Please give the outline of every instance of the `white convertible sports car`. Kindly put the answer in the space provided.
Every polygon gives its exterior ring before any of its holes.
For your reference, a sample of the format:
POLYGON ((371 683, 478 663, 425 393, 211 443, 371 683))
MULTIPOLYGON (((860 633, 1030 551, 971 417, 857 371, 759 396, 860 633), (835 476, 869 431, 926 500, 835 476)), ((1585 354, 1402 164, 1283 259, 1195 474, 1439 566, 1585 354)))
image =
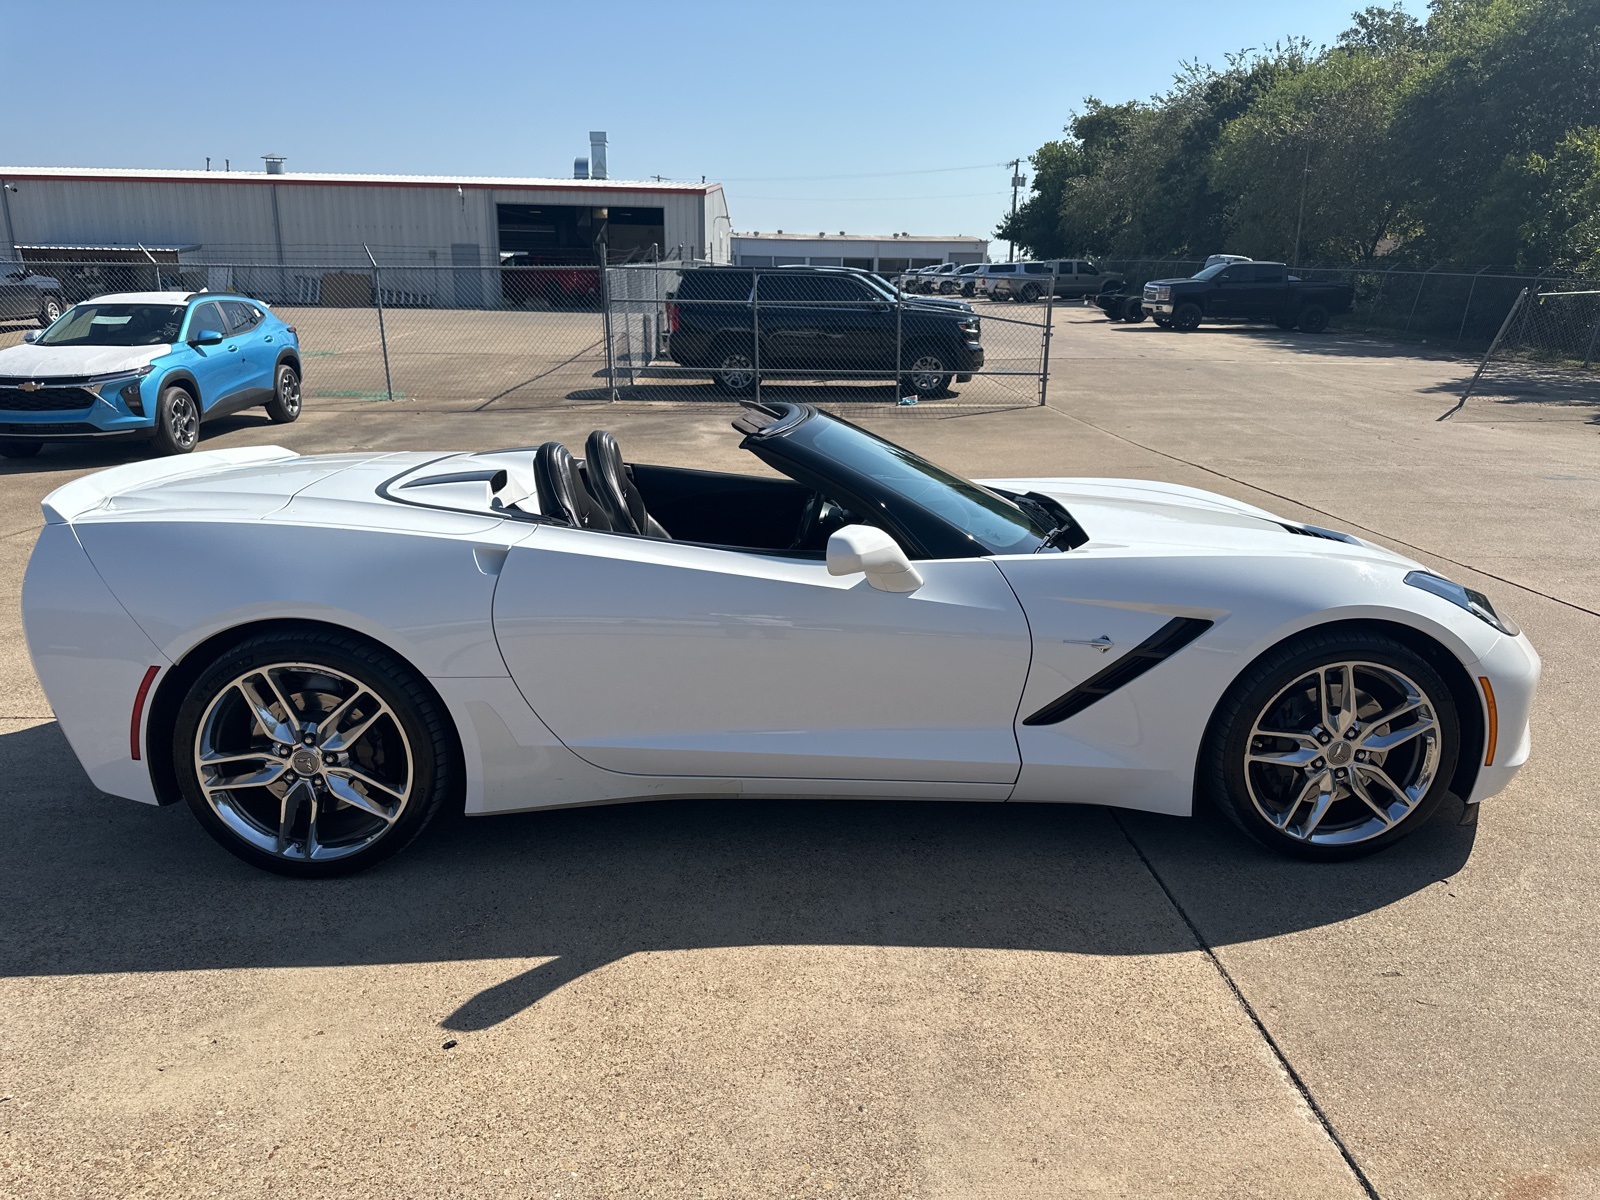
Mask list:
POLYGON ((1472 807, 1504 788, 1528 755, 1528 718, 1540 663, 1528 640, 1481 596, 1381 547, 1188 487, 1118 479, 1013 479, 971 483, 849 423, 803 405, 751 405, 735 423, 745 448, 778 474, 747 475, 625 462, 613 437, 597 430, 579 462, 559 443, 489 453, 302 456, 270 446, 113 467, 53 491, 23 587, 24 624, 34 663, 66 737, 98 788, 147 803, 185 802, 218 841, 251 864, 297 876, 349 873, 401 849, 446 805, 484 814, 674 796, 859 797, 1093 803, 1185 815, 1203 794, 1266 846, 1316 860, 1371 852, 1420 827, 1449 791, 1472 807))

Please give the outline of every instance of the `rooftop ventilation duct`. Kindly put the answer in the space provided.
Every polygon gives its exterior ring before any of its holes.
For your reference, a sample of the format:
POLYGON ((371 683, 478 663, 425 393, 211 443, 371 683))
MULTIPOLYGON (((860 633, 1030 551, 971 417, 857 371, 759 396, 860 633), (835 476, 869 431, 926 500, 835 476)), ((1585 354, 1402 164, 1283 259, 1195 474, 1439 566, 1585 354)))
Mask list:
POLYGON ((589 159, 585 157, 578 157, 574 159, 573 174, 573 178, 578 179, 588 179, 590 176, 590 166, 589 159))
POLYGON ((591 131, 589 135, 591 148, 590 161, 590 178, 603 180, 608 178, 607 167, 607 134, 603 131, 591 131))
POLYGON ((280 175, 284 173, 285 156, 274 154, 268 154, 262 156, 265 167, 265 173, 269 175, 280 175))

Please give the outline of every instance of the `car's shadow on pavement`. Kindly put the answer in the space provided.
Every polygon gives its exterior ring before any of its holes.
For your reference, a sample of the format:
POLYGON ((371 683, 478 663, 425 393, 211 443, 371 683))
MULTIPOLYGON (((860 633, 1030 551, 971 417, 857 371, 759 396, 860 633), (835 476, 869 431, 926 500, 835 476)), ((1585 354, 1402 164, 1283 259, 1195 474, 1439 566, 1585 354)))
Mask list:
POLYGON ((0 850, 0 903, 9 931, 0 950, 0 977, 473 960, 522 960, 502 983, 456 999, 442 1026, 462 1032, 495 1026, 584 974, 638 952, 752 945, 854 945, 1014 949, 1072 954, 1133 955, 1193 952, 1197 942, 1139 852, 1153 846, 1157 871, 1210 878, 1229 900, 1203 931, 1212 944, 1252 940, 1327 924, 1384 906, 1458 871, 1471 851, 1473 830, 1442 817, 1421 834, 1372 859, 1331 866, 1286 862, 1257 849, 1213 818, 1188 821, 1070 806, 884 802, 675 801, 444 822, 397 858, 353 879, 297 882, 252 870, 217 848, 182 807, 157 809, 99 795, 88 782, 54 722, 0 736, 1 816, 7 835, 0 850))

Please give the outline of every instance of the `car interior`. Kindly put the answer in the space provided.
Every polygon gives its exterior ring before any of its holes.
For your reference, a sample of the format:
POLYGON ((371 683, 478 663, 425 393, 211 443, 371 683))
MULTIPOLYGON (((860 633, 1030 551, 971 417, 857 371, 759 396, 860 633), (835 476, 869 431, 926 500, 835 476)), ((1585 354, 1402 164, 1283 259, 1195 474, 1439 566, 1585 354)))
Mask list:
MULTIPOLYGON (((608 431, 596 430, 586 439, 584 459, 578 460, 562 443, 550 441, 534 449, 533 480, 540 513, 578 528, 768 552, 823 557, 830 534, 856 520, 852 514, 820 493, 792 480, 665 466, 626 463, 616 438, 608 431)), ((511 487, 510 480, 501 479, 499 489, 511 487)))

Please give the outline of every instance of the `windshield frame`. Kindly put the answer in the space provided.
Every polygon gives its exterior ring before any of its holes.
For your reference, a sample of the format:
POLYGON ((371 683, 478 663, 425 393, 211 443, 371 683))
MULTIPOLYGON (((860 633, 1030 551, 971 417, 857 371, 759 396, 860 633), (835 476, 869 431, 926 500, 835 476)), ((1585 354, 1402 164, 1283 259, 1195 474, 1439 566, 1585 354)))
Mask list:
POLYGON ((755 406, 735 426, 747 435, 741 445, 777 471, 821 493, 868 523, 878 525, 895 536, 912 559, 944 559, 1035 554, 1047 548, 1054 530, 1042 524, 1034 512, 996 490, 977 484, 849 421, 805 404, 784 403, 755 406), (842 429, 864 440, 863 449, 880 445, 885 456, 912 467, 923 481, 947 488, 956 506, 970 504, 1009 523, 1019 531, 1015 539, 1003 543, 991 534, 983 536, 934 507, 843 460, 826 445, 842 429))
MULTIPOLYGON (((43 330, 32 344, 38 346, 61 348, 96 348, 141 349, 179 343, 190 305, 185 300, 170 304, 151 302, 102 302, 91 300, 74 305, 43 330), (171 309, 175 311, 177 335, 168 340, 139 342, 90 340, 65 340, 51 335, 67 329, 69 322, 83 319, 85 310, 171 309)), ((91 330, 96 319, 90 315, 89 319, 91 330)))

